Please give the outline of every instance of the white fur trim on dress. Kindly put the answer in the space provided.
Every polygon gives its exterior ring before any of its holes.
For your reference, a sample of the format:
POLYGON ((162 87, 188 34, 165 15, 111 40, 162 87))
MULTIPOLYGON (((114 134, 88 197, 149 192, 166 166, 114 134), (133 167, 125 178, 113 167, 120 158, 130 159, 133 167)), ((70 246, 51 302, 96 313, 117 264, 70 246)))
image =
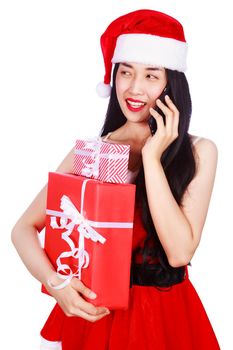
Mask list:
POLYGON ((62 350, 62 345, 61 341, 49 341, 42 337, 41 338, 40 350, 62 350))
POLYGON ((175 39, 162 37, 149 34, 123 34, 118 37, 114 53, 112 60, 112 63, 127 62, 143 63, 144 64, 153 65, 183 72, 186 70, 187 43, 175 39))

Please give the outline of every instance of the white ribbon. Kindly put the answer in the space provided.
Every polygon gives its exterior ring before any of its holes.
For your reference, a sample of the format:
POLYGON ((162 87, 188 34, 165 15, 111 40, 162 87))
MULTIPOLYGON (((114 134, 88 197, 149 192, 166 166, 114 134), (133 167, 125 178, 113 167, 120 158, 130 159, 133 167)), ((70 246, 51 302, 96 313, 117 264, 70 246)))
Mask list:
POLYGON ((99 171, 100 155, 102 141, 101 137, 95 137, 97 138, 90 140, 88 143, 87 141, 85 145, 83 148, 84 150, 87 149, 91 150, 91 159, 94 161, 91 163, 87 163, 85 157, 82 161, 84 165, 84 167, 81 172, 81 175, 84 176, 89 177, 93 176, 96 180, 97 179, 99 175, 99 171))
POLYGON ((58 215, 58 212, 50 210, 46 210, 46 213, 50 215, 56 215, 51 217, 50 222, 50 226, 54 229, 65 229, 66 231, 62 233, 62 239, 65 240, 70 248, 70 251, 62 252, 59 256, 56 261, 57 267, 57 273, 58 277, 66 281, 62 283, 57 286, 53 286, 49 280, 48 284, 55 289, 59 289, 63 288, 70 282, 72 278, 76 276, 81 280, 81 272, 82 268, 87 268, 89 264, 89 255, 85 248, 85 238, 90 239, 95 242, 105 243, 106 239, 102 236, 89 225, 88 220, 86 220, 83 214, 83 209, 85 190, 86 184, 88 180, 84 180, 82 185, 81 196, 81 213, 77 209, 70 199, 70 198, 65 195, 62 196, 60 208, 64 211, 58 215), (77 258, 79 262, 77 271, 73 272, 68 264, 63 264, 61 259, 71 257, 77 258), (69 237, 75 228, 79 231, 78 249, 75 245, 72 239, 69 237), (60 216, 60 224, 58 224, 56 216, 60 216), (66 274, 68 269, 68 275, 66 274))

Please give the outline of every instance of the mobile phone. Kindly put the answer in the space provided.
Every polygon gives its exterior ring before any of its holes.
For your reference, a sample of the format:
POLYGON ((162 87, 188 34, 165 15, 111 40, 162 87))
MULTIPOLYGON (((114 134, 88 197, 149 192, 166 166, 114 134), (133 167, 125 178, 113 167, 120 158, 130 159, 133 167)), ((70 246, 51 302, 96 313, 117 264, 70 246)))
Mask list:
MULTIPOLYGON (((151 134, 154 135, 157 129, 157 124, 155 118, 152 116, 150 116, 148 122, 149 128, 150 126, 151 134)), ((160 100, 164 103, 165 103, 165 95, 168 95, 170 91, 170 89, 169 85, 167 85, 159 97, 160 100)), ((161 110, 157 105, 155 108, 155 109, 163 118, 165 124, 165 116, 161 110)))

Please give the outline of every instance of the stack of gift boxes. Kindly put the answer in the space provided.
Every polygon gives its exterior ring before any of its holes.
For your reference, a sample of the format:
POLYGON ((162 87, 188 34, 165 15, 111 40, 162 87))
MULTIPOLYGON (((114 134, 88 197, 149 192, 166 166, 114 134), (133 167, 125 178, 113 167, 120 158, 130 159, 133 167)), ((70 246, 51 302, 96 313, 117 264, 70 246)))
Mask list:
MULTIPOLYGON (((56 270, 61 280, 67 281, 74 277, 78 278, 89 288, 97 294, 97 298, 91 301, 95 306, 103 305, 111 309, 127 309, 129 298, 130 272, 135 196, 135 185, 126 183, 127 179, 129 154, 130 146, 105 142, 100 137, 92 140, 77 140, 75 149, 73 169, 73 174, 55 173, 49 172, 47 199, 45 242, 45 251, 56 270)), ((46 289, 43 285, 42 291, 46 293, 46 289)))

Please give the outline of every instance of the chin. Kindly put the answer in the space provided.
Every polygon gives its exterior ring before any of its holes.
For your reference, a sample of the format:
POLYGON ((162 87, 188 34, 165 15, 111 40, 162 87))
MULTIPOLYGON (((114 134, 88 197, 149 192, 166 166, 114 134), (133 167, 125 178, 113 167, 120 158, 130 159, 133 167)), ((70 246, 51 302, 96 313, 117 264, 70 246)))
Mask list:
POLYGON ((132 121, 146 122, 149 118, 150 116, 149 112, 141 114, 139 113, 141 112, 131 112, 127 110, 124 110, 123 113, 127 120, 132 121))

